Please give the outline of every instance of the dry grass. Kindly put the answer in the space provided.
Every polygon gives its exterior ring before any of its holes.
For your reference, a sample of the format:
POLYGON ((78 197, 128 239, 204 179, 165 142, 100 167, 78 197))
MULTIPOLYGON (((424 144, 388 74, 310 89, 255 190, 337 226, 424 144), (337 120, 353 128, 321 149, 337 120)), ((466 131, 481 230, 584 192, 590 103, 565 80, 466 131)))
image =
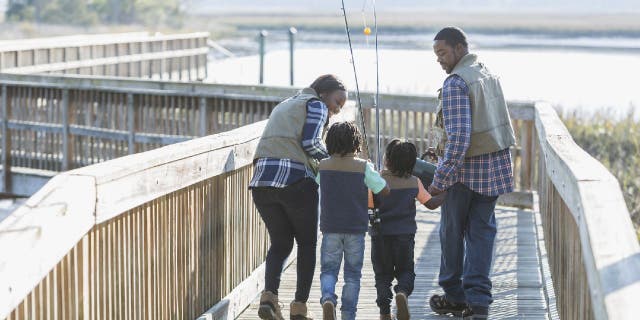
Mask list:
POLYGON ((587 114, 576 111, 562 114, 563 121, 572 135, 577 144, 605 165, 619 181, 626 203, 640 239, 640 121, 632 106, 628 112, 627 117, 620 120, 612 120, 607 111, 603 111, 592 114, 587 114))

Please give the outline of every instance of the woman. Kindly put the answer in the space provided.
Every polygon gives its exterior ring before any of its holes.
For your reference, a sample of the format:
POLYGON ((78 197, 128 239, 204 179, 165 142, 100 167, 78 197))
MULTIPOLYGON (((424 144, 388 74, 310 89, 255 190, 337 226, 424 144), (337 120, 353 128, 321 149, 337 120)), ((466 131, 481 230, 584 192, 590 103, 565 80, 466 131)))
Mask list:
POLYGON ((290 305, 290 319, 300 320, 311 319, 306 306, 315 269, 318 213, 318 186, 315 181, 319 160, 329 156, 322 140, 329 118, 338 113, 347 100, 347 92, 342 82, 333 75, 322 75, 309 86, 276 106, 270 116, 254 156, 254 175, 250 183, 254 202, 269 232, 271 243, 266 259, 265 282, 265 289, 260 298, 259 315, 261 319, 278 320, 283 319, 278 301, 278 291, 283 264, 292 250, 294 237, 298 245, 297 262, 297 284, 295 298, 290 305))

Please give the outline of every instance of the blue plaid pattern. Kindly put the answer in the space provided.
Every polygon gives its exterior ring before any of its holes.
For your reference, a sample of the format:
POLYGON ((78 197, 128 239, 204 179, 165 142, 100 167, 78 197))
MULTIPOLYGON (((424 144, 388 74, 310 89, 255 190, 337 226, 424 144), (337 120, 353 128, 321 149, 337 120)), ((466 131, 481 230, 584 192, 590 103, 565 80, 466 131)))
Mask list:
POLYGON ((446 79, 442 90, 443 118, 448 140, 444 152, 444 156, 439 159, 439 164, 434 177, 433 186, 443 191, 457 182, 461 182, 474 191, 486 196, 495 196, 513 191, 513 176, 510 150, 506 149, 491 153, 476 156, 465 159, 465 154, 470 144, 471 128, 471 110, 469 96, 469 90, 465 82, 457 75, 452 75, 446 79))
MULTIPOLYGON (((304 178, 310 178, 315 179, 315 175, 312 170, 300 162, 289 159, 265 158, 259 158, 254 164, 254 175, 248 187, 271 187, 282 188, 290 185, 304 178)), ((310 156, 318 160, 321 160, 328 157, 328 153, 322 139, 323 128, 328 120, 328 108, 321 100, 310 100, 307 104, 307 117, 303 128, 301 146, 310 156)))

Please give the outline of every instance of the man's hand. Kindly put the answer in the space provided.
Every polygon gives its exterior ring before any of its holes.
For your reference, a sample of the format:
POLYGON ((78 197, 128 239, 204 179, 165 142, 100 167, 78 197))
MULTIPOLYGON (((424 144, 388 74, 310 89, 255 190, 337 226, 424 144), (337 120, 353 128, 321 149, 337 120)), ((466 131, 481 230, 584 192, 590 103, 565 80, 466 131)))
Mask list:
POLYGON ((421 157, 422 160, 425 160, 425 157, 428 157, 431 162, 437 162, 438 158, 435 152, 435 148, 431 147, 430 146, 427 150, 421 157))
POLYGON ((427 193, 428 191, 430 195, 431 194, 432 197, 442 193, 445 191, 439 189, 432 185, 429 185, 427 189, 427 193))

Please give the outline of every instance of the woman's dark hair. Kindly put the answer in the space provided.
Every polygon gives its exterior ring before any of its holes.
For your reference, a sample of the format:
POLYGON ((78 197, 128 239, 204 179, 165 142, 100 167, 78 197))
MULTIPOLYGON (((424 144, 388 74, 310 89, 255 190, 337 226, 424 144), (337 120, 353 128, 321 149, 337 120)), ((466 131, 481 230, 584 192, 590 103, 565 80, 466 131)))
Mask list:
POLYGON ((342 81, 332 74, 327 74, 319 77, 310 85, 310 88, 314 89, 318 95, 323 94, 328 94, 332 92, 337 90, 346 91, 346 89, 342 81))
POLYGON ((329 128, 326 139, 327 150, 330 155, 337 154, 343 156, 350 153, 356 153, 360 151, 360 134, 357 126, 352 122, 336 122, 329 128))
POLYGON ((407 177, 412 174, 416 161, 417 153, 415 145, 409 142, 403 142, 398 139, 394 139, 387 145, 385 153, 386 165, 393 175, 401 177, 407 177))
POLYGON ((466 49, 468 46, 467 39, 466 35, 463 30, 457 27, 445 27, 436 34, 433 40, 444 40, 447 45, 454 47, 458 44, 462 44, 466 49))

